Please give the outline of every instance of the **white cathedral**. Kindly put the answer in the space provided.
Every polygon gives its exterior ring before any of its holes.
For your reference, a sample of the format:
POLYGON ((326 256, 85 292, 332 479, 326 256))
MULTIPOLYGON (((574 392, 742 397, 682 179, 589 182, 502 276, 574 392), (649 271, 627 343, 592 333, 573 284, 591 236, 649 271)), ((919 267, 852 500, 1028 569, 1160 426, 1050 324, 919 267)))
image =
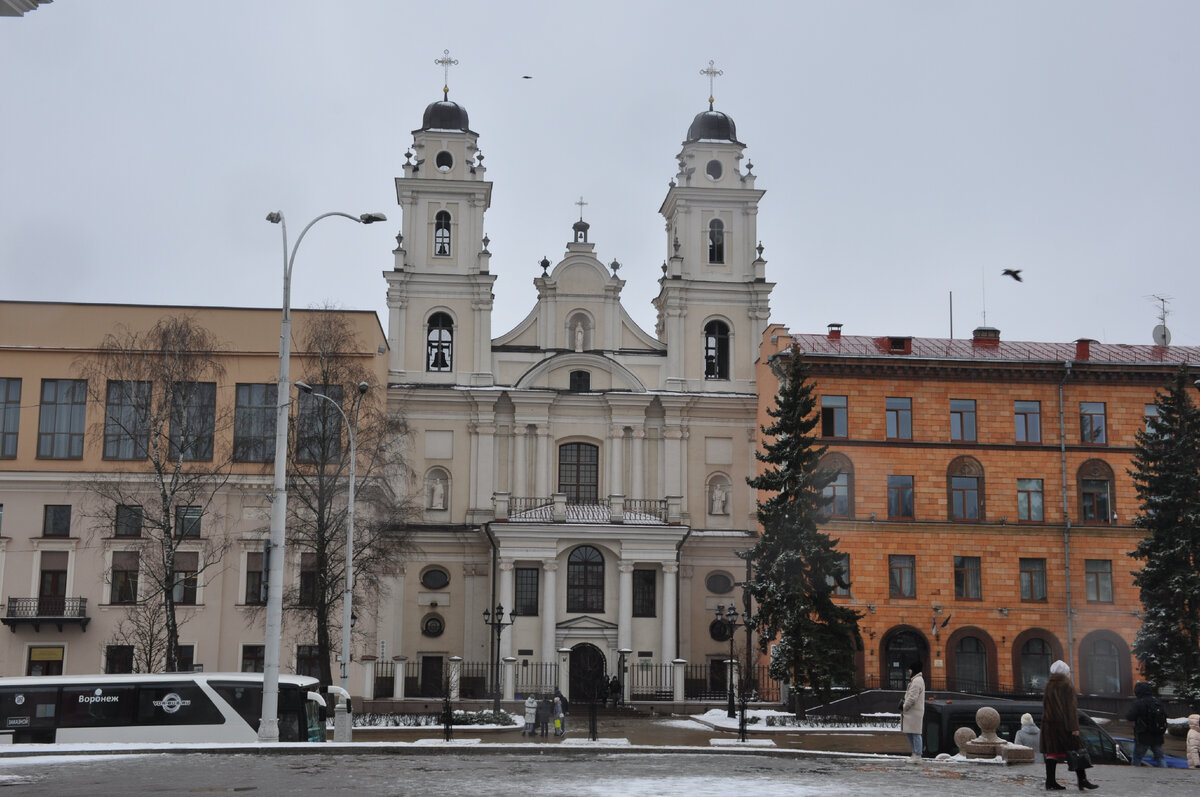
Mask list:
MULTIPOLYGON (((734 552, 748 549, 756 532, 755 496, 745 479, 756 471, 757 405, 754 364, 768 319, 770 291, 755 225, 760 197, 731 118, 710 106, 691 121, 660 213, 665 218, 666 248, 654 333, 639 328, 620 303, 624 280, 597 258, 586 221, 576 222, 559 262, 542 261, 535 306, 517 327, 492 337, 493 281, 484 222, 492 194, 466 108, 445 96, 427 107, 395 189, 404 219, 388 280, 389 409, 406 419, 406 460, 422 494, 406 564, 381 591, 375 643, 379 662, 397 661, 395 696, 439 695, 450 661, 461 661, 464 697, 471 692, 472 663, 506 662, 518 692, 545 690, 545 664, 569 664, 569 690, 576 698, 621 667, 637 689, 669 686, 671 662, 687 661, 689 674, 724 689, 729 632, 714 621, 718 606, 741 608, 745 563, 734 552)), ((745 661, 745 637, 737 636, 737 654, 745 661)))

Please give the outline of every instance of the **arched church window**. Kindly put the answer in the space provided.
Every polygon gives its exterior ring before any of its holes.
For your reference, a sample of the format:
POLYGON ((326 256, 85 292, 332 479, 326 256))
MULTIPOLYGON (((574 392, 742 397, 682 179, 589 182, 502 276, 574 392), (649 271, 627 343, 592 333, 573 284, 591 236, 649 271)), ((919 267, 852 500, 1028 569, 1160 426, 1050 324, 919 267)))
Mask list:
POLYGON ((451 217, 449 212, 443 210, 438 212, 435 216, 434 235, 434 256, 450 257, 451 253, 451 217))
POLYGON ((568 504, 595 504, 598 499, 598 447, 587 443, 568 443, 559 447, 559 492, 565 493, 568 504))
POLYGON ((574 549, 568 557, 567 574, 567 612, 604 612, 604 562, 602 554, 594 547, 585 545, 574 549))
POLYGON ((442 150, 436 156, 435 163, 438 170, 442 172, 449 171, 453 166, 453 156, 447 151, 442 150))
POLYGON ((706 166, 706 175, 712 180, 718 180, 722 176, 723 170, 720 160, 709 160, 706 166))
POLYGON ((730 378, 729 347, 729 328, 723 321, 713 320, 704 326, 704 344, 705 378, 726 380, 730 378))
POLYGON ((722 264, 725 262, 724 255, 724 225, 722 221, 718 219, 714 219, 709 222, 708 245, 708 262, 712 264, 722 264))
POLYGON ((452 367, 453 345, 453 321, 446 312, 437 312, 430 316, 427 328, 427 371, 435 372, 450 371, 452 367))

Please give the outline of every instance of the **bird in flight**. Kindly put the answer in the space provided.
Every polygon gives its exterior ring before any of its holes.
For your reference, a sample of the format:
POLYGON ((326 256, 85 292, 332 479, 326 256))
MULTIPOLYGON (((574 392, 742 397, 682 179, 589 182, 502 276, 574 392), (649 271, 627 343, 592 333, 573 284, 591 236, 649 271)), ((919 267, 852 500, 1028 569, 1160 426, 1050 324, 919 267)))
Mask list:
POLYGON ((530 75, 524 75, 523 74, 522 79, 532 79, 532 76, 530 75))
POLYGON ((1003 269, 1002 275, 1011 277, 1018 282, 1022 282, 1023 280, 1021 276, 1021 269, 1003 269))

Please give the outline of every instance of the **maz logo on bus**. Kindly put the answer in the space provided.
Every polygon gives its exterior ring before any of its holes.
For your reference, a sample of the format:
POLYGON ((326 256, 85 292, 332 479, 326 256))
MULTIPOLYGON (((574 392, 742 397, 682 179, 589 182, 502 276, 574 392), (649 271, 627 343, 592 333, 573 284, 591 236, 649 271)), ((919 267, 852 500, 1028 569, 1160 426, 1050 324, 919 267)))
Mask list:
POLYGON ((161 708, 167 713, 172 714, 176 712, 182 707, 190 706, 191 701, 183 699, 176 693, 172 692, 165 695, 162 700, 152 701, 153 705, 161 708))
POLYGON ((79 694, 78 702, 84 704, 107 703, 114 703, 119 702, 119 695, 103 695, 102 690, 97 688, 92 696, 79 694))

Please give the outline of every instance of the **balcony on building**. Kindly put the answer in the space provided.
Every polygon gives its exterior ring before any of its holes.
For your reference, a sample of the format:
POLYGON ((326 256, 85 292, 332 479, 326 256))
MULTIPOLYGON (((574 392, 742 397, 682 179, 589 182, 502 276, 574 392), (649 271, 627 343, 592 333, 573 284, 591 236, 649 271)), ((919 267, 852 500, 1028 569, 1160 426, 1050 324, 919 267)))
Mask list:
POLYGON ((659 499, 635 499, 620 495, 612 495, 592 501, 570 500, 566 493, 555 493, 548 497, 516 497, 507 492, 495 492, 493 496, 494 520, 500 522, 539 523, 660 525, 679 525, 681 521, 682 499, 675 495, 659 499))
POLYGON ((61 633, 66 625, 77 623, 84 632, 90 620, 87 614, 87 599, 80 597, 8 597, 6 615, 0 621, 15 633, 19 625, 24 624, 32 625, 35 632, 40 632, 42 623, 54 625, 61 633))

